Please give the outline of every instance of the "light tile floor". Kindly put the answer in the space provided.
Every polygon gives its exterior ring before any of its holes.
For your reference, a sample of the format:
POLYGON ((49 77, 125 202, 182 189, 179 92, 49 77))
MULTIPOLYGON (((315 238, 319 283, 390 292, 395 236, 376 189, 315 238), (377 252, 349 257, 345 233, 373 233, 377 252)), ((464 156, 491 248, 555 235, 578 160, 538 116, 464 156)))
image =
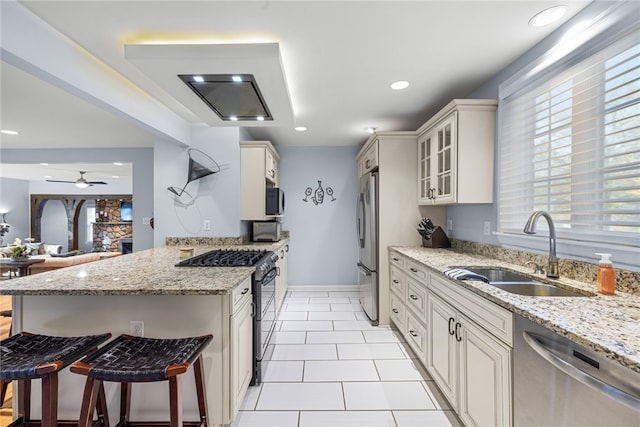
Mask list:
POLYGON ((249 388, 241 409, 232 427, 393 427, 462 426, 431 379, 421 366, 402 338, 396 331, 371 326, 359 305, 357 293, 333 291, 292 291, 288 292, 272 338, 262 385, 249 388))

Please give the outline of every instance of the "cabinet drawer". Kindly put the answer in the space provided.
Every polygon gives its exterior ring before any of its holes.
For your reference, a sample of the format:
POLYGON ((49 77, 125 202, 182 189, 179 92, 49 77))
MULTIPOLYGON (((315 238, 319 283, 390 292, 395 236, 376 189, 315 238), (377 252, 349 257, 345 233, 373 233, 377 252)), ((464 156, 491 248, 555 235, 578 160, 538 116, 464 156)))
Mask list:
POLYGON ((403 271, 397 267, 392 265, 390 271, 390 285, 391 291, 396 293, 400 298, 404 299, 406 287, 405 275, 403 271))
POLYGON ((231 297, 232 305, 231 313, 234 313, 240 308, 244 305, 247 300, 251 300, 252 296, 251 287, 251 281, 248 277, 244 282, 237 286, 233 289, 231 297))
POLYGON ((468 317, 486 330, 512 347, 513 345, 513 314, 509 311, 479 296, 468 290, 463 288, 458 284, 447 279, 431 274, 430 281, 430 286, 435 293, 442 296, 468 317))
POLYGON ((390 317, 396 326, 400 331, 404 332, 405 320, 406 316, 405 307, 402 299, 398 298, 397 296, 392 293, 390 296, 390 317))
POLYGON ((427 274, 427 268, 420 264, 411 260, 406 260, 405 265, 405 270, 407 273, 412 275, 420 281, 426 284, 427 274))
POLYGON ((406 294, 406 303, 407 307, 414 311, 415 314, 417 314, 424 324, 426 320, 427 298, 427 289, 426 285, 421 284, 407 277, 406 284, 407 291, 406 294))
POLYGON ((422 323, 418 321, 410 311, 407 311, 406 315, 405 338, 420 360, 424 364, 426 364, 427 336, 426 328, 422 323))
POLYGON ((405 258, 396 252, 392 250, 389 254, 389 260, 391 264, 403 270, 405 269, 405 258))

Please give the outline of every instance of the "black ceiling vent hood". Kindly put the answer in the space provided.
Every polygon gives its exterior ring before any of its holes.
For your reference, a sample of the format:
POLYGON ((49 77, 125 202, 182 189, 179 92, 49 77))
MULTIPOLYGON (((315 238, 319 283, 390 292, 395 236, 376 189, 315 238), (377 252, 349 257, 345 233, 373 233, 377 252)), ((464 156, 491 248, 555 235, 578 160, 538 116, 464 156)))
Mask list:
POLYGON ((273 119, 264 100, 253 75, 249 74, 198 74, 194 75, 177 75, 181 80, 190 88, 224 121, 265 121, 273 119))

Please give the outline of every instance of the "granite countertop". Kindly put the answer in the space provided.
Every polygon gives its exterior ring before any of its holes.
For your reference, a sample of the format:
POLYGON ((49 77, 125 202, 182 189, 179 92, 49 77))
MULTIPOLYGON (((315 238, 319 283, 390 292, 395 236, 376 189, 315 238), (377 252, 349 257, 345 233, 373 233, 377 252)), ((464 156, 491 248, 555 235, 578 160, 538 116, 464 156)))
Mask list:
MULTIPOLYGON (((510 293, 480 281, 449 281, 453 285, 457 284, 513 312, 529 319, 577 343, 604 355, 608 358, 616 361, 634 371, 640 373, 640 296, 617 292, 614 296, 597 295, 595 285, 562 278, 554 280, 541 276, 544 280, 562 287, 575 290, 590 297, 550 297, 526 296, 510 293)), ((449 249, 432 249, 420 247, 390 247, 394 250, 446 277, 443 272, 454 266, 498 266, 530 274, 532 269, 477 255, 462 253, 449 249)))
MULTIPOLYGON (((214 267, 198 268, 174 267, 180 261, 179 246, 168 246, 161 248, 155 248, 124 255, 4 281, 0 287, 0 295, 214 295, 227 294, 246 279, 255 271, 255 267, 214 267)), ((194 255, 217 249, 260 249, 276 251, 282 248, 288 241, 282 240, 276 243, 254 243, 239 245, 228 245, 194 246, 194 255)))

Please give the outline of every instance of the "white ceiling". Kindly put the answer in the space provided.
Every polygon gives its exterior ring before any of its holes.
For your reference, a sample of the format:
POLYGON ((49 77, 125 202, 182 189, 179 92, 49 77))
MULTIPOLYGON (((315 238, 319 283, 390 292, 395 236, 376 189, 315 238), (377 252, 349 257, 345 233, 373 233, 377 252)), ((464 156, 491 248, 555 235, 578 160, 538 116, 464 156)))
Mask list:
MULTIPOLYGON (((57 1, 19 1, 37 16, 84 49, 90 57, 131 82, 133 90, 146 92, 188 123, 203 123, 201 117, 150 75, 149 67, 140 67, 125 56, 125 46, 149 42, 194 43, 278 43, 282 70, 294 120, 276 121, 276 125, 247 128, 255 139, 270 139, 275 145, 320 146, 361 145, 368 137, 363 128, 372 126, 381 131, 415 130, 432 114, 453 98, 466 96, 533 46, 585 6, 589 1, 564 1, 570 11, 560 23, 541 29, 526 25, 535 13, 558 3, 553 1, 295 1, 57 1), (410 87, 403 91, 392 91, 388 85, 395 80, 409 80, 410 87), (294 132, 293 125, 307 126, 308 132, 294 132)), ((2 148, 149 147, 153 139, 149 132, 2 61, 2 128, 20 130, 19 136, 2 135, 2 148)))
POLYGON ((2 163, 0 176, 7 178, 41 182, 49 179, 61 181, 70 181, 75 182, 80 176, 79 171, 86 171, 84 178, 88 181, 102 181, 108 184, 113 184, 117 182, 132 182, 132 165, 128 163, 117 165, 110 163, 77 163, 35 164, 31 165, 19 164, 12 164, 2 163))

